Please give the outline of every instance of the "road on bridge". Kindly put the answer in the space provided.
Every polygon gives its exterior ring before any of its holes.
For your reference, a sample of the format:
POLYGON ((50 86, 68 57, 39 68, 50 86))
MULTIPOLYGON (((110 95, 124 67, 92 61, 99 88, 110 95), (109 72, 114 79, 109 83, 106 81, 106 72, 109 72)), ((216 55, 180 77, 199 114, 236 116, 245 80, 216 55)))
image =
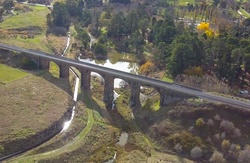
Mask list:
POLYGON ((120 78, 125 80, 126 81, 132 81, 140 83, 142 85, 146 85, 158 88, 168 89, 176 91, 194 96, 211 101, 222 103, 229 105, 230 105, 241 108, 245 110, 250 111, 250 102, 238 100, 221 96, 204 92, 200 90, 176 84, 169 83, 159 80, 138 75, 120 71, 108 68, 102 66, 94 65, 90 63, 87 63, 67 58, 54 55, 52 55, 42 52, 34 50, 22 48, 15 46, 0 43, 0 49, 3 49, 13 51, 21 52, 33 55, 34 56, 44 58, 50 60, 50 61, 61 62, 65 63, 69 65, 80 69, 83 68, 88 69, 91 71, 103 74, 107 74, 116 78, 120 78))

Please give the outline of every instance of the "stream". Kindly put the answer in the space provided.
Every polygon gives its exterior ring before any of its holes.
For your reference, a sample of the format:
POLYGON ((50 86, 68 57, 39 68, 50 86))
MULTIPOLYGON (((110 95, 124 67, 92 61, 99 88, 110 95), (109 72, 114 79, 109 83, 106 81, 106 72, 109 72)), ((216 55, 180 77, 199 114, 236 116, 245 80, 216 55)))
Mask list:
MULTIPOLYGON (((73 101, 76 102, 77 100, 78 93, 79 83, 79 78, 77 74, 76 74, 72 68, 69 68, 70 72, 72 72, 76 79, 75 80, 75 85, 74 90, 73 101)), ((60 133, 64 132, 65 131, 69 128, 72 121, 74 117, 75 113, 75 104, 72 109, 72 112, 71 117, 69 121, 64 122, 63 128, 60 133)), ((69 47, 70 41, 70 32, 68 32, 68 34, 66 46, 61 56, 63 57, 65 54, 65 53, 69 47)))

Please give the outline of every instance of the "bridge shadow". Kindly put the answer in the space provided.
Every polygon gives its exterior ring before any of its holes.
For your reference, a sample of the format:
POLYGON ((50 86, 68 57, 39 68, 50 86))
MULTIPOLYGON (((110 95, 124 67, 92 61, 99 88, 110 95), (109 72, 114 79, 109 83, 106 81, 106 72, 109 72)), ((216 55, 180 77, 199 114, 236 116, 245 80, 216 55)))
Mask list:
POLYGON ((57 87, 64 91, 70 95, 74 96, 73 95, 73 93, 74 93, 71 88, 71 84, 70 83, 69 78, 58 78, 52 75, 49 71, 44 70, 39 73, 36 73, 32 74, 35 75, 44 79, 51 83, 57 87))

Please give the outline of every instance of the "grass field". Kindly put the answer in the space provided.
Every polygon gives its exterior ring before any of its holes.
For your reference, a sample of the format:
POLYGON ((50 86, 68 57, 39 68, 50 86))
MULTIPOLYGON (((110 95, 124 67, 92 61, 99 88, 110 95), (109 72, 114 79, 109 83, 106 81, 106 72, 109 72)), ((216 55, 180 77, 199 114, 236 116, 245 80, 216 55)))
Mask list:
POLYGON ((46 26, 46 15, 50 12, 48 8, 47 7, 35 6, 30 6, 30 8, 34 11, 30 11, 23 13, 21 13, 17 15, 15 15, 7 19, 0 23, 0 28, 3 29, 11 29, 24 27, 31 26, 38 26, 43 28, 44 30, 46 26))
POLYGON ((0 42, 13 45, 31 49, 34 49, 50 53, 52 53, 54 50, 57 51, 57 47, 62 48, 60 47, 65 46, 66 43, 64 43, 65 38, 63 37, 57 37, 57 41, 55 42, 47 39, 53 38, 51 37, 46 37, 47 23, 46 15, 51 12, 50 11, 47 7, 39 6, 29 6, 27 7, 31 10, 25 12, 21 11, 15 11, 15 15, 9 17, 5 19, 4 20, 4 21, 0 23, 0 28, 1 38, 0 42), (28 38, 27 35, 29 33, 34 33, 34 37, 32 38, 28 38), (17 35, 14 38, 13 35, 17 35))
POLYGON ((1 83, 5 84, 10 82, 24 77, 29 75, 29 74, 21 70, 12 68, 3 64, 0 64, 0 83, 1 83))

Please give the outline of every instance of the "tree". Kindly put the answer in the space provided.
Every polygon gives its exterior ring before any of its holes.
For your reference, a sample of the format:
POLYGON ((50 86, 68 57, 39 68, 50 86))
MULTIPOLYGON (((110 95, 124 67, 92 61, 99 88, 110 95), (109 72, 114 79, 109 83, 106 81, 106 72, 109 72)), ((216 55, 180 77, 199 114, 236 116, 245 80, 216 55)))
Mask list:
POLYGON ((109 36, 118 37, 119 40, 123 35, 124 37, 125 32, 125 28, 126 24, 125 25, 124 17, 123 13, 118 13, 120 14, 116 14, 112 17, 108 33, 109 36))
POLYGON ((79 19, 81 22, 82 26, 83 26, 87 27, 90 23, 91 25, 91 12, 89 10, 85 9, 84 10, 80 16, 79 15, 79 19))
POLYGON ((176 45, 172 51, 172 53, 170 57, 167 62, 167 66, 170 72, 174 77, 178 74, 180 74, 186 69, 193 64, 191 62, 193 61, 190 59, 194 58, 192 56, 192 54, 193 56, 191 47, 188 44, 180 43, 176 45))
POLYGON ((78 0, 66 0, 66 5, 68 12, 71 16, 76 16, 81 13, 81 8, 79 8, 79 4, 78 0))
POLYGON ((70 23, 70 19, 69 14, 67 10, 66 5, 63 3, 57 2, 53 5, 53 9, 51 14, 52 18, 52 24, 55 26, 63 27, 67 29, 69 29, 70 23))
POLYGON ((197 147, 194 147, 191 151, 191 157, 195 159, 203 157, 202 156, 202 149, 201 148, 196 146, 197 147))
POLYGON ((214 152, 210 159, 208 160, 212 163, 225 163, 226 161, 223 156, 223 154, 217 151, 214 151, 214 152))
POLYGON ((11 10, 11 9, 14 5, 14 1, 12 0, 6 0, 3 2, 3 6, 4 10, 11 10))
POLYGON ((121 3, 125 5, 130 3, 130 0, 110 0, 111 3, 121 3))
POLYGON ((86 49, 88 44, 90 41, 90 37, 86 31, 84 30, 78 30, 80 31, 76 31, 78 32, 77 36, 80 41, 81 39, 82 44, 83 44, 85 49, 86 49))
POLYGON ((156 45, 160 42, 165 42, 166 44, 170 44, 175 36, 176 36, 178 32, 177 31, 174 24, 173 18, 171 18, 167 13, 164 20, 157 21, 157 23, 155 23, 155 25, 152 30, 154 31, 154 35, 155 35, 154 41, 156 45))
POLYGON ((130 12, 126 18, 126 33, 130 35, 135 32, 138 28, 139 17, 135 12, 131 12, 131 14, 130 12))
POLYGON ((106 59, 107 55, 107 50, 106 46, 100 43, 96 43, 96 45, 95 43, 93 49, 96 55, 97 59, 106 59))
POLYGON ((222 149, 226 152, 228 152, 229 149, 231 144, 229 140, 223 140, 221 144, 222 149))
POLYGON ((239 163, 249 163, 250 157, 250 148, 248 147, 247 146, 244 150, 240 151, 240 153, 237 160, 238 162, 239 163))
POLYGON ((139 23, 139 27, 141 31, 143 37, 145 37, 145 34, 148 28, 149 24, 149 22, 147 18, 143 18, 145 19, 141 19, 139 23))
POLYGON ((167 46, 165 42, 160 42, 157 47, 155 52, 154 53, 154 62, 158 64, 155 64, 158 68, 163 69, 161 68, 165 68, 167 55, 167 51, 166 48, 167 46))
POLYGON ((135 48, 135 53, 138 55, 136 56, 140 56, 142 52, 141 50, 143 49, 142 46, 145 42, 142 36, 139 31, 138 29, 135 33, 134 32, 130 38, 130 43, 131 47, 135 48))

